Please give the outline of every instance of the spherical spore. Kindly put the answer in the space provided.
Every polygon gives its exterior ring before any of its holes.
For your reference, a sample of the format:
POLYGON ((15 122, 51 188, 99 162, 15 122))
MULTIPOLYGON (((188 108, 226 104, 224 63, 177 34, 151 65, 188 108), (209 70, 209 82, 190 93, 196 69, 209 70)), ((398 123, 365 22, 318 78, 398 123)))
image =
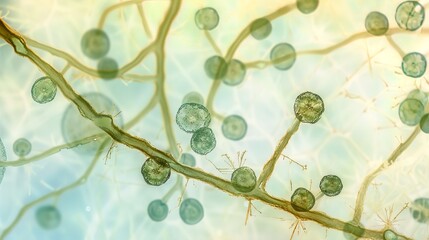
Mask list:
POLYGON ((421 130, 425 133, 429 133, 429 113, 425 113, 427 114, 424 114, 421 118, 419 125, 421 130))
POLYGON ((429 220, 429 198, 416 198, 410 205, 410 212, 413 218, 419 223, 427 223, 429 220))
POLYGON ((236 59, 232 59, 227 65, 226 75, 222 79, 225 84, 230 86, 234 86, 238 85, 243 82, 244 78, 246 74, 246 66, 240 61, 236 59))
POLYGON ((399 240, 399 239, 396 233, 389 229, 387 230, 385 230, 383 234, 383 236, 384 240, 399 240))
POLYGON ((300 12, 305 14, 309 14, 313 12, 317 9, 319 2, 319 0, 297 0, 297 7, 300 12))
POLYGON ((280 43, 273 47, 273 48, 270 53, 270 59, 274 67, 279 70, 287 70, 291 68, 295 62, 296 60, 296 52, 293 46, 288 43, 280 43))
POLYGON ((81 40, 81 48, 83 53, 88 57, 95 60, 104 57, 108 52, 110 48, 110 41, 107 34, 103 31, 103 30, 94 28, 89 30, 85 32, 81 40))
POLYGON ((200 93, 193 91, 194 92, 190 92, 183 97, 182 104, 187 103, 196 103, 202 105, 204 104, 204 99, 200 93))
POLYGON ((216 141, 215 136, 213 132, 210 128, 206 127, 203 127, 199 129, 192 135, 190 143, 191 147, 191 149, 196 153, 202 155, 206 155, 212 151, 215 147, 216 145, 216 141))
MULTIPOLYGON (((63 114, 61 128, 63 137, 66 143, 70 143, 75 142, 90 136, 102 133, 102 130, 95 126, 93 122, 83 117, 74 104, 70 103, 63 114)), ((112 116, 115 124, 120 127, 123 127, 123 115, 119 114, 120 110, 112 100, 103 94, 96 92, 92 92, 81 95, 86 101, 88 101, 95 110, 100 113, 108 114, 112 116)), ((101 138, 98 138, 86 144, 75 147, 72 149, 80 154, 89 155, 95 153, 101 144, 101 138)))
POLYGON ((408 95, 407 94, 407 98, 412 99, 416 99, 420 101, 423 105, 423 106, 427 106, 426 105, 428 101, 428 97, 427 93, 422 91, 419 89, 415 89, 411 91, 410 91, 408 95))
POLYGON ((210 57, 205 61, 204 66, 204 70, 207 76, 212 79, 215 80, 223 79, 225 77, 227 70, 227 64, 224 58, 220 56, 215 55, 210 57))
POLYGON ((317 122, 321 117, 321 116, 324 111, 324 104, 322 98, 318 95, 314 93, 310 92, 305 92, 303 93, 302 93, 296 98, 294 106, 294 111, 297 119, 302 122, 305 123, 309 123, 313 124, 317 122))
POLYGON ((260 40, 267 38, 270 34, 272 30, 272 26, 270 21, 266 18, 258 18, 251 23, 250 28, 250 33, 255 39, 260 40))
POLYGON ((141 173, 146 183, 153 186, 159 186, 165 183, 169 178, 171 174, 171 169, 168 163, 164 160, 160 158, 156 158, 156 160, 153 158, 148 158, 143 164, 141 169, 141 173))
POLYGON ((245 193, 250 192, 256 187, 256 176, 254 172, 251 168, 247 167, 240 167, 235 170, 232 174, 231 179, 232 186, 238 191, 245 193))
POLYGON ((399 117, 402 123, 409 126, 415 126, 419 123, 421 119, 424 114, 424 108, 423 104, 419 100, 411 98, 406 98, 408 99, 403 100, 400 105, 398 109, 398 111, 399 117))
POLYGON ((320 182, 319 187, 323 194, 324 194, 331 197, 333 196, 337 196, 341 191, 343 187, 342 181, 341 180, 338 176, 334 175, 327 175, 323 177, 320 182))
POLYGON ((198 28, 202 30, 208 30, 208 31, 212 30, 218 26, 219 22, 219 17, 218 13, 214 8, 210 7, 207 7, 200 9, 196 12, 195 17, 195 23, 198 28))
POLYGON ((415 1, 405 1, 398 5, 398 6, 395 13, 395 19, 399 27, 406 30, 410 31, 414 31, 421 27, 423 23, 425 16, 425 10, 424 8, 419 2, 415 1))
POLYGON ((167 217, 168 213, 169 210, 167 205, 161 200, 157 199, 159 200, 154 200, 149 204, 147 209, 148 215, 152 220, 158 222, 162 221, 167 217))
POLYGON ((57 87, 55 83, 48 77, 42 77, 38 79, 37 79, 33 85, 31 89, 31 94, 34 101, 40 104, 44 104, 50 102, 55 98, 57 90, 57 87))
POLYGON ((388 31, 389 27, 389 23, 387 17, 383 14, 379 12, 375 11, 373 11, 368 14, 365 20, 365 27, 368 33, 369 33, 375 36, 379 36, 383 35, 388 31))
POLYGON ((26 139, 24 138, 20 138, 16 140, 13 145, 13 150, 15 154, 19 157, 24 157, 28 155, 31 151, 32 147, 31 143, 26 139))
POLYGON ((97 65, 97 68, 98 74, 100 77, 100 78, 108 80, 116 78, 118 74, 118 64, 115 59, 107 57, 103 57, 105 58, 100 59, 97 65))
POLYGON ((181 129, 186 132, 191 133, 195 132, 202 127, 206 127, 210 124, 211 118, 209 111, 203 105, 195 103, 183 103, 178 110, 176 116, 176 122, 181 129))
POLYGON ((44 205, 46 206, 42 206, 37 209, 35 215, 38 225, 44 229, 49 230, 56 228, 60 225, 61 221, 61 215, 59 211, 56 206, 50 205, 44 205))
POLYGON ((230 115, 225 118, 222 123, 222 132, 224 136, 228 139, 236 141, 240 140, 246 135, 247 131, 247 124, 244 118, 238 115, 230 115))
POLYGON ((179 210, 179 214, 184 223, 185 223, 189 225, 193 225, 198 223, 203 219, 204 215, 204 211, 203 207, 200 202, 196 199, 192 198, 186 198, 188 199, 183 200, 180 206, 179 210))
POLYGON ((402 68, 403 73, 407 76, 411 77, 416 78, 422 77, 425 73, 427 65, 427 62, 425 56, 420 53, 416 52, 413 52, 406 54, 403 58, 401 66, 402 68))
POLYGON ((302 212, 311 210, 315 203, 315 198, 313 194, 309 191, 306 189, 301 187, 296 189, 292 195, 291 200, 292 207, 297 211, 302 212))

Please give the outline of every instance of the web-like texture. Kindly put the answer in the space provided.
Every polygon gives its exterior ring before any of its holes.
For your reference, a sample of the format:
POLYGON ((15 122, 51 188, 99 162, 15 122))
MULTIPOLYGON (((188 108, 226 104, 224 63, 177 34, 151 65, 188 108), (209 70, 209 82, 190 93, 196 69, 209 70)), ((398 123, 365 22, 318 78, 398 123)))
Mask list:
MULTIPOLYGON (((356 0, 338 1, 320 0, 318 8, 312 14, 302 14, 296 8, 272 21, 272 32, 267 38, 260 41, 249 36, 241 43, 233 57, 254 67, 248 68, 243 82, 237 86, 220 85, 214 98, 213 110, 222 117, 237 114, 245 119, 248 127, 246 136, 241 141, 231 141, 222 136, 221 119, 213 117, 210 126, 216 136, 216 148, 206 156, 195 155, 197 167, 226 179, 230 178, 233 168, 228 165, 226 154, 238 168, 240 154, 246 151, 244 165, 252 168, 258 176, 280 140, 295 118, 293 107, 296 96, 307 91, 316 93, 324 99, 325 111, 316 124, 301 124, 283 152, 266 187, 267 193, 288 200, 297 187, 308 188, 316 197, 319 192, 319 182, 324 175, 333 174, 340 177, 344 186, 339 196, 318 198, 313 209, 346 222, 352 219, 358 190, 367 175, 379 166, 415 129, 402 124, 397 113, 400 103, 413 88, 429 91, 426 75, 416 79, 405 76, 401 69, 402 54, 415 51, 428 56, 428 24, 414 32, 400 31, 395 21, 395 10, 401 0, 368 1, 356 0), (288 71, 280 71, 268 64, 271 48, 282 42, 291 44, 297 52, 296 62, 288 71), (379 11, 388 17, 391 37, 366 35, 364 19, 370 11, 379 11)), ((204 219, 196 225, 186 225, 179 216, 179 202, 186 179, 173 172, 167 184, 157 187, 149 186, 143 180, 140 169, 146 157, 139 152, 122 145, 108 143, 84 184, 70 189, 62 189, 83 176, 93 160, 94 153, 84 153, 78 149, 65 149, 46 154, 39 160, 16 167, 7 167, 0 189, 0 232, 8 227, 27 204, 50 193, 55 194, 27 208, 5 239, 289 239, 294 230, 295 216, 253 200, 252 215, 244 226, 249 201, 232 196, 201 182, 190 180, 182 197, 199 199, 204 208, 204 219), (60 210, 62 218, 59 228, 44 231, 36 222, 35 214, 37 207, 51 203, 60 210), (147 213, 147 206, 154 199, 168 198, 169 214, 163 222, 152 222, 147 213), (164 196, 173 186, 178 190, 169 197, 164 196)), ((181 151, 192 153, 190 146, 191 135, 182 131, 173 121, 186 93, 197 91, 207 100, 212 82, 204 72, 204 61, 214 55, 225 55, 229 47, 243 29, 254 20, 294 2, 281 0, 260 1, 254 0, 229 1, 223 0, 210 1, 184 0, 168 34, 165 46, 166 77, 164 86, 177 145, 181 151), (214 7, 218 12, 221 22, 210 34, 222 53, 217 53, 204 33, 194 23, 194 12, 203 7, 214 7)), ((5 146, 9 161, 19 160, 11 148, 15 140, 25 136, 32 144, 31 157, 65 143, 61 121, 69 102, 58 90, 55 100, 46 104, 35 103, 31 96, 31 87, 36 79, 44 76, 35 65, 14 53, 12 48, 0 40, 0 136, 5 146)), ((429 198, 429 166, 426 134, 420 133, 393 165, 380 173, 369 185, 361 221, 365 228, 379 230, 386 226, 413 239, 428 239, 429 233, 427 225, 416 222, 407 208, 394 219, 404 206, 417 198, 429 198)), ((0 7, 2 17, 26 37, 68 53, 84 67, 95 69, 98 62, 85 57, 80 47, 81 36, 88 30, 97 27, 102 13, 109 7, 124 1, 102 0, 85 1, 27 0, 4 0, 0 7)), ((108 55, 116 60, 120 67, 134 60, 140 51, 154 40, 170 1, 162 0, 148 0, 118 8, 107 15, 103 27, 110 38, 111 48, 108 55), (143 7, 144 18, 152 36, 147 35, 137 4, 143 7)), ((129 71, 126 79, 102 80, 73 66, 64 73, 65 78, 79 94, 101 92, 116 104, 125 125, 147 106, 156 90, 154 80, 143 80, 135 75, 155 75, 157 67, 154 56, 150 55, 129 71)), ((159 149, 170 151, 159 103, 127 132, 148 140, 159 149)), ((311 221, 304 221, 305 232, 299 225, 293 239, 344 239, 343 232, 326 228, 311 221)), ((34 48, 39 55, 60 72, 66 65, 68 60, 51 55, 46 51, 34 48)), ((74 131, 77 123, 65 131, 74 131)))

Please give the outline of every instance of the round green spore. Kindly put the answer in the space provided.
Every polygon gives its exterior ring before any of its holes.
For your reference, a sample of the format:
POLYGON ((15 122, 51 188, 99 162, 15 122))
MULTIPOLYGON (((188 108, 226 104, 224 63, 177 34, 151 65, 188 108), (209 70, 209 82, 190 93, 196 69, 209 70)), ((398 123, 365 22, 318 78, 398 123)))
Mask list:
MULTIPOLYGON (((4 145, 1 139, 0 140, 0 161, 6 161, 7 159, 7 157, 4 145)), ((1 183, 4 177, 5 172, 6 168, 4 167, 0 167, 0 183, 1 183)))
MULTIPOLYGON (((83 117, 82 116, 74 104, 69 104, 63 115, 61 128, 63 137, 66 143, 71 143, 79 140, 83 138, 102 133, 102 130, 95 126, 93 122, 83 117)), ((120 127, 123 127, 123 119, 119 109, 111 99, 102 94, 97 92, 80 95, 85 99, 86 99, 97 112, 107 114, 113 116, 114 123, 120 127)), ((84 145, 72 148, 80 154, 94 154, 100 145, 100 137, 98 139, 84 145)))
POLYGON ((195 157, 191 154, 187 153, 183 153, 181 156, 180 161, 181 163, 191 167, 195 167, 196 163, 195 157))
POLYGON ((48 230, 56 228, 60 225, 61 221, 61 215, 59 211, 55 206, 51 205, 46 205, 38 208, 35 215, 38 225, 44 229, 48 230))
POLYGON ((425 12, 424 8, 421 4, 416 1, 404 1, 397 7, 395 15, 395 19, 399 27, 406 30, 413 31, 414 31, 421 27, 423 23, 425 16, 425 12))
POLYGON ((141 169, 141 173, 146 183, 153 186, 159 186, 165 183, 169 178, 171 174, 171 169, 168 163, 164 161, 164 160, 160 158, 156 158, 156 160, 152 158, 148 158, 143 164, 141 169))
POLYGON ((407 96, 407 98, 412 99, 416 99, 420 101, 423 105, 423 106, 427 106, 426 105, 428 101, 428 97, 427 93, 422 91, 419 89, 413 89, 407 96))
POLYGON ((388 31, 389 27, 389 25, 387 17, 383 14, 379 12, 375 11, 373 11, 368 14, 365 20, 365 27, 368 33, 373 34, 371 35, 379 36, 383 35, 388 31))
POLYGON ((416 198, 411 204, 410 208, 410 212, 412 216, 417 222, 422 223, 427 223, 429 219, 429 198, 416 198))
POLYGON ((223 120, 222 125, 222 132, 224 136, 228 139, 236 141, 240 140, 246 135, 247 131, 247 124, 245 120, 241 116, 237 115, 230 115, 223 120))
POLYGON ((204 65, 204 69, 207 76, 212 79, 222 79, 226 74, 227 70, 227 66, 226 62, 223 57, 215 55, 206 60, 204 65))
POLYGON ((342 181, 341 180, 338 176, 332 175, 325 175, 321 180, 319 186, 320 190, 327 196, 337 196, 341 191, 343 187, 342 181))
POLYGON ((269 36, 272 30, 272 26, 270 21, 266 18, 260 18, 253 21, 250 26, 250 33, 255 39, 260 40, 264 39, 269 36))
POLYGON ((91 29, 84 33, 84 34, 81 40, 81 48, 83 53, 88 57, 92 59, 99 59, 105 56, 108 52, 110 48, 110 43, 109 39, 107 35, 103 30, 99 29, 91 29))
POLYGON ((297 0, 297 7, 299 11, 305 14, 309 14, 313 12, 317 9, 319 2, 319 0, 297 0))
POLYGON ((421 119, 419 125, 421 130, 425 133, 429 133, 429 113, 425 114, 421 117, 421 119))
POLYGON ((222 79, 225 84, 231 86, 235 86, 241 83, 244 79, 246 72, 246 68, 244 64, 240 61, 236 59, 232 59, 227 66, 227 70, 224 78, 222 79))
POLYGON ((196 224, 202 220, 204 216, 204 211, 203 207, 200 202, 196 199, 192 198, 186 198, 181 204, 179 210, 179 214, 184 223, 189 224, 187 225, 192 225, 196 224))
POLYGON ((245 193, 250 192, 256 187, 256 176, 254 172, 251 168, 247 167, 241 167, 237 169, 232 173, 231 180, 232 186, 238 191, 245 193))
POLYGON ((219 16, 217 12, 214 8, 210 7, 207 7, 200 9, 196 12, 195 17, 195 23, 198 28, 202 30, 212 30, 218 26, 219 22, 219 16))
POLYGON ((324 111, 324 104, 322 98, 318 95, 311 92, 304 92, 297 97, 295 101, 294 107, 294 111, 297 119, 300 121, 304 123, 309 123, 313 124, 317 122, 321 117, 321 116, 324 111))
POLYGON ((50 102, 55 98, 57 90, 57 87, 55 83, 48 77, 42 77, 38 79, 37 79, 33 85, 31 89, 31 94, 34 101, 40 104, 44 104, 50 102))
POLYGON ((187 103, 196 103, 202 105, 204 104, 204 100, 201 94, 197 92, 193 91, 194 92, 189 92, 189 93, 185 95, 182 101, 182 104, 187 103))
POLYGON ((20 157, 22 157, 26 156, 31 152, 32 146, 30 142, 26 139, 24 138, 20 138, 16 140, 13 145, 13 150, 16 155, 20 157))
POLYGON ((207 127, 210 123, 211 117, 209 112, 203 105, 195 103, 183 103, 178 110, 176 116, 176 122, 180 128, 184 131, 189 133, 193 133, 199 129, 203 127, 207 127))
POLYGON ((399 107, 398 110, 399 117, 402 123, 409 126, 415 126, 419 123, 421 119, 424 114, 424 107, 422 103, 418 100, 416 99, 408 98, 403 101, 402 102, 399 107))
POLYGON ((168 213, 168 206, 161 200, 153 200, 148 206, 147 211, 150 218, 154 221, 158 222, 162 221, 167 217, 168 213))
POLYGON ((405 75, 410 77, 417 78, 418 78, 424 75, 426 70, 427 65, 426 58, 421 54, 416 52, 412 52, 407 54, 403 57, 402 64, 402 70, 405 75))
POLYGON ((387 230, 383 233, 383 236, 384 240, 399 240, 399 239, 396 233, 389 229, 387 230))
POLYGON ((293 194, 292 193, 291 201, 292 207, 297 211, 298 211, 302 212, 311 210, 315 203, 315 198, 313 194, 311 192, 304 188, 297 188, 293 194))
POLYGON ((295 62, 296 60, 296 52, 293 46, 287 43, 280 43, 273 47, 270 54, 270 59, 274 67, 279 70, 287 70, 291 68, 295 62))
POLYGON ((101 77, 99 78, 105 79, 107 80, 116 78, 118 74, 118 63, 112 58, 104 57, 106 58, 103 58, 98 62, 97 67, 98 75, 101 77))
POLYGON ((206 127, 203 127, 199 129, 193 134, 190 142, 191 148, 194 152, 201 155, 205 155, 209 153, 214 149, 216 145, 216 141, 215 136, 213 132, 210 128, 206 127))

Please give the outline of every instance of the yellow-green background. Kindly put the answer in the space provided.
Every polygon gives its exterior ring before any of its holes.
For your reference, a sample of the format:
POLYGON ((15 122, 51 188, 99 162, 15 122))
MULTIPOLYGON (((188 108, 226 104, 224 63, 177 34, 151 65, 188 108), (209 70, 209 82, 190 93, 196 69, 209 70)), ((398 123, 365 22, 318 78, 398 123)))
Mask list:
MULTIPOLYGON (((225 139, 220 130, 221 121, 213 120, 211 126, 217 137, 217 148, 206 156, 197 156, 197 167, 225 178, 231 175, 219 173, 209 161, 220 167, 225 167, 223 153, 236 160, 236 152, 246 150, 246 163, 258 174, 294 118, 293 103, 297 95, 305 91, 317 92, 324 100, 326 109, 320 121, 313 125, 303 123, 283 153, 309 168, 303 171, 296 163, 280 160, 267 187, 269 193, 289 200, 293 189, 304 186, 317 195, 319 179, 328 174, 336 174, 343 180, 344 188, 339 196, 332 198, 325 197, 317 201, 314 210, 325 212, 333 217, 346 221, 352 218, 357 191, 365 176, 379 165, 411 133, 412 128, 402 125, 397 115, 398 105, 408 92, 416 88, 429 89, 426 78, 413 79, 404 76, 400 69, 401 57, 384 37, 371 37, 354 41, 327 54, 298 56, 295 65, 288 71, 279 71, 273 68, 249 69, 243 83, 237 87, 221 86, 214 101, 214 109, 223 115, 240 114, 248 121, 248 133, 243 140, 236 142, 225 139)), ((136 151, 120 145, 113 149, 111 158, 99 160, 87 183, 45 203, 54 203, 63 214, 60 228, 50 231, 40 229, 34 218, 35 207, 30 209, 6 239, 290 239, 294 216, 254 201, 254 205, 261 213, 255 211, 245 227, 247 203, 244 199, 233 197, 200 182, 190 180, 185 195, 199 199, 204 206, 205 218, 195 226, 185 225, 178 216, 178 192, 167 202, 171 211, 165 221, 159 223, 149 220, 146 210, 149 201, 162 197, 175 182, 176 174, 162 187, 150 187, 143 180, 139 170, 146 157, 136 151)), ((173 119, 184 95, 196 90, 206 97, 212 82, 204 73, 204 61, 215 53, 205 36, 194 24, 194 14, 200 7, 211 6, 218 10, 221 22, 211 33, 224 54, 237 35, 249 22, 294 1, 219 0, 215 1, 184 0, 168 36, 166 44, 166 92, 173 119)), ((343 40, 356 33, 365 31, 364 20, 369 11, 379 11, 387 16, 391 27, 397 28, 394 16, 399 0, 343 0, 339 1, 321 0, 317 11, 307 16, 296 10, 273 21, 273 32, 266 40, 258 41, 250 37, 243 42, 234 57, 244 62, 268 60, 271 48, 282 41, 292 44, 297 51, 326 48, 343 40)), ((62 114, 69 103, 59 91, 53 102, 43 105, 33 102, 30 92, 33 81, 44 75, 27 60, 16 55, 11 47, 0 42, 0 135, 6 147, 9 162, 17 159, 12 150, 13 141, 23 136, 33 143, 32 155, 64 143, 61 131, 62 114)), ((5 20, 23 34, 38 41, 67 52, 89 67, 96 68, 96 62, 85 57, 80 48, 80 39, 84 32, 96 26, 103 10, 120 1, 102 0, 0 0, 0 11, 5 20)), ((366 228, 383 229, 387 211, 393 207, 393 217, 407 203, 419 197, 428 197, 429 167, 427 144, 429 137, 421 133, 392 167, 383 172, 368 189, 362 221, 366 228)), ((8 226, 26 203, 74 181, 84 172, 92 158, 70 150, 64 150, 43 160, 19 167, 9 167, 0 186, 0 231, 8 226)), ((72 68, 64 76, 79 93, 102 92, 117 104, 125 123, 147 104, 154 90, 153 83, 139 83, 120 80, 102 81, 72 68)), ((109 56, 114 57, 121 66, 130 61, 143 48, 153 40, 145 35, 136 6, 128 6, 109 14, 105 27, 111 41, 109 56)), ((128 132, 146 139, 161 150, 168 148, 159 106, 128 132)), ((406 208, 397 218, 394 230, 416 239, 427 239, 429 235, 428 225, 416 223, 406 208)), ((417 32, 396 34, 392 37, 404 52, 418 51, 427 56, 429 35, 417 32)), ((154 0, 142 3, 151 32, 155 35, 170 1, 154 0)), ((343 233, 325 228, 313 222, 304 222, 306 232, 295 233, 294 239, 343 239, 343 233)), ((154 57, 150 56, 134 69, 132 73, 149 74, 155 73, 154 57)), ((190 135, 183 132, 174 124, 176 140, 185 152, 191 151, 189 144, 190 135)), ((43 51, 35 51, 60 71, 67 62, 43 51)), ((429 27, 426 21, 422 29, 429 27)))

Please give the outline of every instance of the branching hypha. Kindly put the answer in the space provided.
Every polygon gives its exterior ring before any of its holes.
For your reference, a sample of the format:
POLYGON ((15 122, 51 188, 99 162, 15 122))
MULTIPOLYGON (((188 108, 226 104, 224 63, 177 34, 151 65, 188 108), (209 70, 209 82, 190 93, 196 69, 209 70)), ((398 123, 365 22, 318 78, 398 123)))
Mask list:
MULTIPOLYGON (((31 103, 12 102, 13 108, 28 106, 41 111, 31 120, 46 121, 49 129, 61 124, 61 142, 52 134, 52 142, 8 133, 0 146, 0 180, 12 182, 11 167, 36 166, 68 153, 75 154, 80 162, 48 164, 45 169, 62 171, 62 165, 77 167, 75 175, 48 192, 37 191, 2 222, 3 228, 0 238, 19 237, 22 224, 34 209, 35 216, 31 221, 47 231, 58 231, 71 217, 61 201, 85 186, 96 192, 101 185, 93 185, 92 175, 113 173, 114 178, 139 175, 139 197, 142 201, 135 211, 151 224, 178 220, 183 225, 201 226, 196 236, 177 233, 180 237, 221 238, 204 231, 206 224, 223 224, 214 218, 216 208, 222 207, 220 217, 239 216, 247 229, 261 223, 260 215, 275 215, 273 209, 296 219, 286 235, 293 239, 304 239, 338 234, 353 238, 376 239, 415 239, 428 234, 412 232, 429 221, 429 205, 428 194, 409 182, 401 183, 396 193, 389 195, 397 205, 405 205, 394 217, 393 210, 372 213, 368 206, 376 201, 369 186, 380 182, 376 190, 388 195, 395 186, 394 181, 408 176, 400 168, 409 170, 417 163, 415 173, 427 166, 416 160, 425 155, 424 146, 420 146, 429 131, 429 118, 427 102, 426 55, 421 44, 429 31, 424 26, 425 6, 415 1, 395 2, 395 13, 388 13, 383 7, 359 10, 356 26, 340 23, 341 29, 331 32, 332 22, 345 22, 342 7, 347 11, 346 5, 331 6, 328 1, 306 0, 273 2, 271 7, 249 7, 241 19, 218 3, 212 5, 175 0, 169 1, 128 0, 110 3, 94 10, 98 14, 93 25, 79 31, 80 35, 70 50, 65 43, 50 42, 25 27, 30 26, 35 31, 50 26, 17 18, 20 9, 33 6, 6 4, 0 11, 0 36, 4 41, 0 49, 6 58, 2 71, 21 66, 32 79, 21 85, 31 103), (238 207, 216 200, 221 195, 211 196, 204 184, 221 191, 246 207, 238 207), (65 110, 62 119, 44 116, 59 106, 65 110), (134 161, 132 173, 121 173, 121 165, 134 161), (413 49, 403 45, 408 37, 415 37, 413 49), (408 225, 398 220, 399 213, 411 219, 408 225), (334 211, 339 201, 347 202, 342 210, 334 211), (374 158, 367 161, 360 159, 361 152, 374 158), (319 184, 319 188, 303 185, 305 181, 319 184), (383 226, 371 224, 374 219, 382 221, 383 226), (228 21, 237 21, 237 26, 229 28, 228 21), (252 208, 261 213, 252 216, 252 208), (365 46, 366 52, 354 50, 365 46), (194 61, 183 60, 185 54, 194 61), (367 87, 361 84, 371 78, 367 87), (397 176, 393 180, 385 175, 397 176), (346 210, 351 204, 352 212, 346 210)), ((133 205, 119 193, 126 193, 125 186, 108 186, 117 198, 114 205, 104 198, 101 206, 133 205)), ((131 236, 140 231, 132 228, 140 224, 134 221, 127 230, 118 223, 110 230, 131 236)), ((12 70, 2 77, 11 85, 21 72, 12 70)), ((118 219, 128 219, 126 208, 118 212, 118 219)), ((14 112, 5 106, 1 113, 5 116, 14 112)), ((18 98, 9 89, 3 95, 18 98)), ((286 234, 272 231, 275 239, 286 234)), ((418 185, 424 180, 419 179, 408 180, 418 185)), ((17 116, 10 116, 12 122, 19 122, 17 116)), ((49 131, 42 130, 38 135, 49 135, 49 131)), ((63 32, 72 27, 65 24, 63 32)))

